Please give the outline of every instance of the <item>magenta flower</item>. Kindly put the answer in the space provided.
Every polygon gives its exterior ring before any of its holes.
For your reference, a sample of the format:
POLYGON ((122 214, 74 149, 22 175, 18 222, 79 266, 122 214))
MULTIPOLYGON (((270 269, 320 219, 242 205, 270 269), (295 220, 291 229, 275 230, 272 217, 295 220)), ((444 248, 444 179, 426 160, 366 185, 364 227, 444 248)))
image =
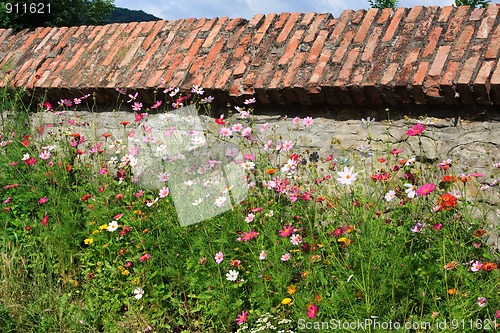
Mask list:
POLYGON ((236 322, 239 326, 240 325, 246 322, 248 318, 248 313, 246 311, 242 311, 241 313, 237 315, 236 322))
POLYGON ((39 199, 39 204, 43 205, 44 204, 47 202, 48 202, 48 198, 44 197, 43 197, 39 199))
POLYGON ((282 238, 288 237, 289 236, 293 234, 294 229, 292 224, 288 225, 283 226, 283 229, 280 230, 279 233, 282 238))
POLYGON ((307 309, 307 317, 311 319, 316 317, 318 311, 318 307, 316 305, 312 304, 310 304, 307 309))
POLYGON ((479 297, 478 296, 477 301, 478 306, 483 307, 486 305, 487 301, 488 300, 484 297, 479 297))
POLYGON ((406 134, 409 136, 414 136, 422 134, 425 129, 426 129, 426 126, 421 124, 422 123, 416 123, 418 124, 412 127, 412 128, 408 130, 406 134))
POLYGON ((435 184, 431 183, 427 183, 419 187, 416 191, 417 195, 420 196, 425 196, 429 194, 434 191, 435 187, 435 184))

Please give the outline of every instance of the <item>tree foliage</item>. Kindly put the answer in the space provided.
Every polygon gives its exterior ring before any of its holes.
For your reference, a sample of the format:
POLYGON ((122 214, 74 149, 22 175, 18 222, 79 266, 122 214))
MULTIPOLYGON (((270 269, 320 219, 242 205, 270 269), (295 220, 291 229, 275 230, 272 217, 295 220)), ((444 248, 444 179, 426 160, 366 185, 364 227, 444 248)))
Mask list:
POLYGON ((457 7, 460 6, 469 6, 474 8, 479 7, 480 7, 484 8, 488 6, 490 2, 490 0, 455 0, 455 4, 457 7))
POLYGON ((16 30, 27 28, 34 28, 42 26, 49 26, 53 27, 66 26, 91 25, 96 25, 105 23, 114 8, 114 0, 24 0, 20 1, 16 0, 4 0, 0 2, 0 28, 12 28, 16 30))
POLYGON ((372 8, 382 9, 387 8, 395 8, 398 2, 397 0, 369 0, 369 3, 372 8))

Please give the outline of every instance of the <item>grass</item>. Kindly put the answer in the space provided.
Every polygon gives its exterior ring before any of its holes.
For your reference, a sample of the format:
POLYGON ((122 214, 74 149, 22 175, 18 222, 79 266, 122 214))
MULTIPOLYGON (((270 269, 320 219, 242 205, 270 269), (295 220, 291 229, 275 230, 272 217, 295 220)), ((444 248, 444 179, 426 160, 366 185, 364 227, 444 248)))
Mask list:
MULTIPOLYGON (((188 181, 201 169, 209 182, 220 164, 203 163, 197 149, 185 153, 193 165, 179 164, 172 170, 172 154, 162 159, 162 149, 156 149, 167 136, 149 137, 148 113, 176 103, 206 108, 201 91, 193 91, 190 98, 176 91, 165 91, 161 106, 155 110, 135 104, 134 120, 118 125, 121 130, 91 139, 83 133, 97 133, 98 124, 87 124, 77 117, 75 100, 62 102, 57 108, 41 103, 37 110, 55 118, 53 124, 31 122, 29 107, 22 104, 19 92, 2 89, 2 109, 13 111, 2 119, 0 157, 0 198, 3 202, 0 214, 0 321, 1 332, 292 332, 329 330, 376 332, 392 329, 415 332, 472 331, 478 329, 495 330, 500 307, 498 257, 487 242, 486 222, 472 213, 484 209, 478 201, 498 184, 477 173, 461 174, 459 162, 445 160, 435 165, 424 163, 404 149, 410 144, 418 143, 423 134, 437 130, 428 124, 408 125, 408 138, 395 146, 384 137, 385 149, 360 155, 358 151, 346 151, 337 156, 302 150, 296 143, 314 120, 309 118, 289 120, 289 139, 277 133, 275 127, 254 123, 251 104, 228 110, 225 118, 203 117, 206 130, 183 135, 196 149, 230 143, 241 150, 239 165, 248 193, 240 204, 229 207, 231 193, 216 184, 203 213, 212 208, 216 215, 201 222, 181 227, 174 201, 179 194, 168 187, 177 179, 188 181), (134 144, 146 141, 140 150, 160 151, 152 178, 159 181, 145 189, 135 180, 137 167, 148 164, 134 153, 134 144), (477 188, 477 197, 467 197, 466 186, 477 188), (201 135, 209 140, 193 140, 201 135)), ((493 180, 498 176, 499 162, 492 160, 488 166, 493 180)), ((185 202, 206 192, 190 191, 186 182, 185 202)), ((140 96, 123 94, 123 103, 139 103, 140 96)), ((366 128, 368 145, 373 140, 367 120, 359 123, 366 128)))

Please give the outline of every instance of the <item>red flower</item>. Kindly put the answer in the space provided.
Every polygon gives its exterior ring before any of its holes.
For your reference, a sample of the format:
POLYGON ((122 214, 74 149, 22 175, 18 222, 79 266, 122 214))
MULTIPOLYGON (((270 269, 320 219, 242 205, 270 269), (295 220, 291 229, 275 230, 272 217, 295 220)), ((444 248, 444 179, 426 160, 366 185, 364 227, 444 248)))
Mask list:
POLYGON ((85 202, 86 201, 91 198, 92 198, 92 195, 88 193, 82 196, 81 200, 85 202))
POLYGON ((438 205, 440 206, 441 210, 451 210, 455 207, 457 206, 457 198, 454 196, 448 193, 446 193, 444 194, 438 198, 438 205))
POLYGON ((215 122, 220 125, 224 125, 225 123, 223 119, 223 115, 219 118, 215 119, 215 122))
POLYGON ((42 219, 42 226, 46 226, 48 223, 49 218, 46 214, 42 219))
POLYGON ((30 143, 29 140, 22 140, 22 142, 21 142, 24 147, 28 147, 30 143))

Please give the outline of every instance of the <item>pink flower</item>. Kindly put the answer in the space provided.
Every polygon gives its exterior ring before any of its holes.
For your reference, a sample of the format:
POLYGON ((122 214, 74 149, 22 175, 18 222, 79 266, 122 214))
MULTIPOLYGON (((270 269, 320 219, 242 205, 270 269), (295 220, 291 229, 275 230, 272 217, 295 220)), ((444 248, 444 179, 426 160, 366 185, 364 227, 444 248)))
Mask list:
POLYGON ((5 204, 9 203, 12 197, 13 196, 8 196, 7 199, 6 198, 3 202, 3 204, 5 204))
POLYGON ((318 311, 318 307, 313 304, 310 304, 307 309, 307 317, 311 319, 316 317, 318 311))
POLYGON ((480 261, 477 261, 473 262, 470 269, 472 272, 476 272, 480 270, 481 270, 482 266, 482 263, 480 261))
POLYGON ((435 185, 436 184, 430 183, 420 186, 416 191, 417 195, 420 196, 424 196, 429 194, 434 191, 435 187, 435 185))
POLYGON ((43 205, 44 204, 49 201, 48 200, 46 197, 41 198, 39 200, 39 204, 43 205))
POLYGON ((252 131, 252 128, 250 127, 248 127, 246 128, 241 131, 241 135, 244 137, 246 137, 250 135, 252 131))
POLYGON ((259 256, 260 261, 261 260, 265 260, 267 256, 267 254, 265 250, 262 250, 259 256))
POLYGON ((238 124, 234 124, 231 129, 233 130, 231 131, 237 132, 241 131, 243 129, 243 125, 240 123, 236 123, 238 124))
POLYGON ((164 188, 160 189, 159 196, 161 198, 166 198, 164 197, 168 196, 169 192, 169 188, 167 187, 162 187, 164 188))
POLYGON ((139 261, 143 262, 149 260, 150 260, 151 256, 149 253, 147 253, 143 255, 139 258, 139 261))
POLYGON ((408 130, 406 134, 409 136, 414 136, 422 134, 425 129, 426 129, 426 126, 421 124, 422 123, 416 123, 418 124, 412 127, 412 128, 408 130))
MULTIPOLYGON (((132 108, 135 111, 140 111, 142 109, 143 105, 142 103, 138 102, 134 102, 132 108)), ((142 118, 137 120, 137 116, 136 118, 136 121, 139 121, 143 118, 141 117, 139 118, 142 118)))
POLYGON ((313 124, 313 120, 312 117, 309 116, 303 119, 303 125, 307 127, 307 126, 311 126, 313 124))
POLYGON ((224 127, 222 129, 221 127, 220 133, 219 131, 220 135, 221 135, 225 137, 233 135, 232 134, 232 133, 231 129, 224 127))
POLYGON ((223 261, 224 256, 222 252, 218 252, 217 254, 216 252, 215 259, 216 263, 219 264, 223 261))
POLYGON ((299 124, 300 120, 300 117, 296 117, 294 118, 293 118, 292 122, 295 124, 299 124))
POLYGON ((500 310, 497 310, 495 318, 498 319, 500 318, 500 310))
POLYGON ((151 109, 155 109, 159 107, 160 105, 161 107, 162 101, 157 101, 152 107, 151 105, 151 109))
POLYGON ((289 260, 291 256, 289 255, 291 254, 287 253, 283 255, 282 254, 281 261, 285 262, 289 260))
POLYGON ((256 216, 252 213, 250 213, 245 219, 246 222, 249 223, 253 221, 255 217, 256 216))
POLYGON ((283 238, 290 236, 293 233, 294 229, 292 224, 288 225, 283 226, 283 229, 279 231, 280 236, 283 238))
POLYGON ((246 311, 242 311, 241 314, 238 314, 236 319, 236 323, 239 325, 240 325, 246 322, 248 318, 248 313, 246 311))

